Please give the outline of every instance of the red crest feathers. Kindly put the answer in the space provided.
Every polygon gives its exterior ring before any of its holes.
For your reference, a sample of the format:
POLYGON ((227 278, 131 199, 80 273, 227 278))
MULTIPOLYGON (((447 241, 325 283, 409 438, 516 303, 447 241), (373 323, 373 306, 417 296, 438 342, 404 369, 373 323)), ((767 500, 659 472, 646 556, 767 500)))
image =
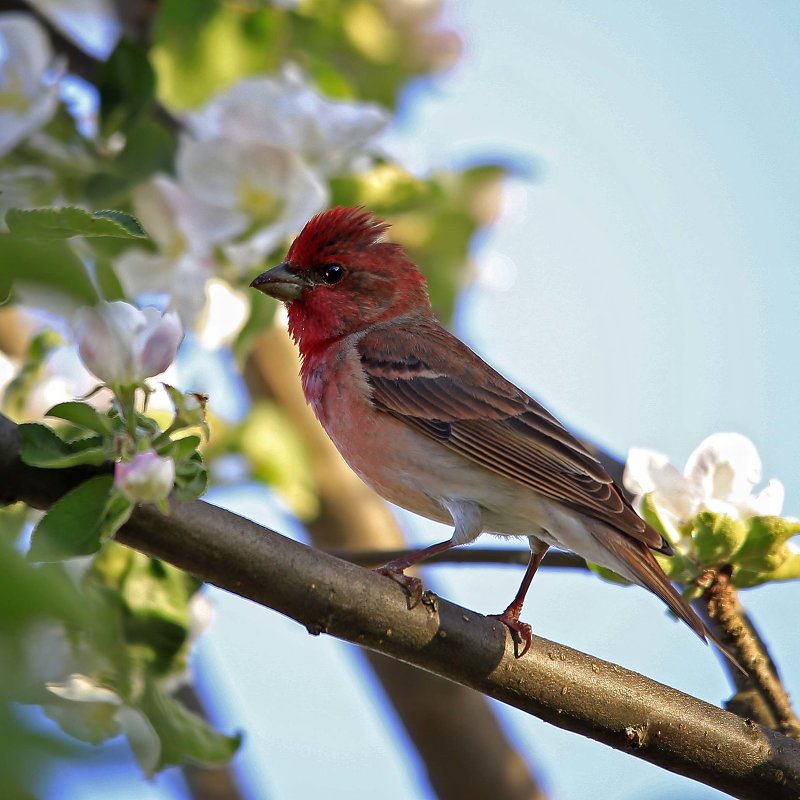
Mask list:
POLYGON ((361 207, 347 207, 339 206, 314 216, 305 226, 292 245, 287 255, 287 260, 297 267, 310 267, 318 261, 322 255, 355 250, 363 250, 378 242, 390 226, 361 207))

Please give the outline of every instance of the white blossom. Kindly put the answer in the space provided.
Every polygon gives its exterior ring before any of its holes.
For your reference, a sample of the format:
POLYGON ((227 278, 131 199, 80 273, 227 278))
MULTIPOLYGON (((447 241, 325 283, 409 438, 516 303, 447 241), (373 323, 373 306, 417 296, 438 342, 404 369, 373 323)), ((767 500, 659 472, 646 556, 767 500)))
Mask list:
POLYGON ((12 381, 16 374, 17 369, 13 361, 4 354, 5 353, 0 352, 0 405, 2 405, 3 397, 8 384, 12 381))
POLYGON ((250 308, 250 299, 243 291, 232 288, 228 283, 219 279, 213 278, 205 284, 206 302, 197 322, 197 336, 201 344, 208 349, 217 349, 232 342, 246 322, 250 308))
POLYGON ((76 337, 81 358, 88 369, 104 383, 115 386, 140 384, 146 378, 164 372, 174 360, 183 337, 183 330, 176 312, 169 312, 163 315, 155 308, 149 307, 142 310, 122 301, 103 302, 92 308, 81 308, 76 317, 76 337))
POLYGON ((245 79, 211 100, 203 109, 187 116, 188 134, 181 137, 176 158, 176 180, 160 176, 137 188, 133 194, 134 209, 159 249, 156 254, 136 247, 125 251, 115 264, 127 296, 137 299, 163 293, 186 327, 199 325, 202 343, 212 347, 229 342, 240 328, 247 310, 239 297, 208 281, 215 274, 220 256, 241 274, 250 273, 328 203, 330 195, 325 177, 350 165, 387 121, 388 115, 373 104, 335 101, 324 97, 295 73, 281 76, 245 79), (226 325, 216 310, 224 299, 229 313, 226 325))
POLYGON ((328 189, 313 172, 291 151, 255 142, 237 143, 221 139, 199 142, 184 137, 177 153, 176 168, 181 185, 190 196, 214 209, 215 221, 211 229, 215 238, 231 237, 222 249, 229 260, 243 271, 259 265, 266 256, 326 205, 328 189))
POLYGON ((84 740, 97 744, 120 732, 124 732, 139 763, 147 775, 151 776, 158 767, 161 750, 160 738, 143 712, 124 704, 123 699, 115 692, 103 686, 94 679, 75 672, 64 681, 47 683, 46 688, 57 698, 57 702, 48 703, 44 706, 49 716, 57 722, 66 730, 84 740))
POLYGON ((659 511, 669 515, 671 523, 679 525, 686 523, 702 510, 727 515, 735 519, 745 519, 759 515, 780 515, 784 498, 784 487, 778 480, 770 480, 760 492, 752 493, 762 476, 761 460, 753 443, 746 437, 737 433, 717 433, 704 440, 690 456, 682 473, 670 463, 667 456, 652 450, 633 448, 629 453, 624 475, 624 483, 627 489, 636 495, 639 502, 646 495, 650 494, 659 511))
POLYGON ((99 409, 106 409, 112 397, 108 391, 98 392, 93 391, 97 388, 97 380, 86 368, 81 361, 75 346, 57 346, 47 357, 43 365, 40 378, 34 385, 29 394, 25 397, 24 414, 27 418, 34 419, 42 418, 50 408, 59 403, 90 395, 86 400, 99 409))
POLYGON ((111 690, 101 686, 91 679, 83 675, 75 673, 71 675, 63 683, 47 683, 46 688, 53 694, 62 699, 77 702, 103 703, 117 706, 123 704, 120 696, 111 690))
POLYGON ((135 247, 126 250, 116 262, 116 270, 127 296, 133 299, 162 294, 168 299, 169 307, 177 312, 185 328, 193 325, 205 302, 205 283, 214 274, 215 266, 212 253, 214 245, 232 234, 232 230, 222 228, 217 217, 218 210, 189 195, 174 180, 159 176, 135 188, 133 195, 134 211, 159 249, 158 254, 135 247))
POLYGON ((187 122, 196 139, 203 141, 221 139, 237 143, 250 142, 268 145, 296 153, 322 175, 329 175, 346 169, 351 160, 387 125, 389 117, 386 111, 372 103, 333 100, 322 95, 303 79, 297 70, 287 69, 278 77, 254 77, 242 80, 214 98, 202 109, 188 115, 187 122))
POLYGON ((70 38, 78 43, 82 49, 103 60, 107 59, 111 53, 122 32, 122 26, 117 14, 112 0, 28 0, 29 4, 35 8, 70 38))
POLYGON ((136 453, 130 461, 117 461, 114 470, 114 487, 133 503, 153 503, 166 499, 172 489, 175 478, 175 464, 173 458, 160 456, 154 451, 150 450, 144 452, 136 453))
POLYGON ((54 115, 58 101, 58 84, 63 71, 63 64, 55 58, 49 39, 41 24, 31 16, 22 12, 0 13, 0 157, 11 151, 24 139, 41 128, 54 115))

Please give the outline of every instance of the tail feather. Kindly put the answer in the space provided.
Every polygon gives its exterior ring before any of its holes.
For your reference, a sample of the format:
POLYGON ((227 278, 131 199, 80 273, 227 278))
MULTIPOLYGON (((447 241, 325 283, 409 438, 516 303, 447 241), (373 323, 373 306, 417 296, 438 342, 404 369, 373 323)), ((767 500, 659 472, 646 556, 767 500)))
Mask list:
POLYGON ((721 642, 706 626, 698 615, 672 584, 647 546, 616 531, 605 527, 593 526, 592 533, 610 554, 618 566, 608 565, 630 580, 654 593, 706 644, 710 640, 722 654, 746 676, 746 670, 721 642))

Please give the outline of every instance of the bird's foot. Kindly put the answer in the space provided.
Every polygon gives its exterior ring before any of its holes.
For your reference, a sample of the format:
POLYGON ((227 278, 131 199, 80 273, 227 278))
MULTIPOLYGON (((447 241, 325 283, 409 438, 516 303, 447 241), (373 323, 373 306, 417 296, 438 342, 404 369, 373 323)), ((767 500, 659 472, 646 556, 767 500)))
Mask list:
POLYGON ((423 600, 423 586, 422 582, 419 578, 405 574, 402 569, 391 568, 390 564, 375 570, 380 574, 390 578, 402 586, 406 593, 407 597, 407 602, 409 610, 417 606, 423 600))
POLYGON ((530 625, 519 620, 519 612, 510 608, 501 614, 489 615, 489 617, 496 619, 502 623, 509 629, 514 645, 514 650, 515 658, 522 658, 527 652, 531 646, 532 642, 532 629, 530 625), (520 653, 520 646, 523 647, 520 653))

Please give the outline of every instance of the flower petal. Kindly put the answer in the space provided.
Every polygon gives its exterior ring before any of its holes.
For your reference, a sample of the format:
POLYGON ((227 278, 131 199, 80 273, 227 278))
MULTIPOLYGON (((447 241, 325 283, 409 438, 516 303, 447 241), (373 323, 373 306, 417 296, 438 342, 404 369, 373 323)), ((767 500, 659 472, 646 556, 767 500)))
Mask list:
POLYGON ((785 493, 784 485, 779 481, 773 478, 762 491, 746 499, 744 504, 743 513, 748 516, 779 516, 783 508, 785 493))
POLYGON ((700 496, 735 503, 744 502, 754 487, 761 479, 761 461, 755 446, 749 438, 737 433, 717 433, 706 438, 689 457, 684 471, 684 475, 700 496))
POLYGON ((106 703, 119 706, 123 701, 116 693, 111 690, 101 686, 93 680, 83 675, 75 673, 69 676, 64 683, 47 683, 45 688, 53 694, 63 699, 78 702, 89 702, 106 703))
POLYGON ((55 63, 49 38, 41 24, 29 14, 11 12, 0 15, 0 50, 3 54, 0 64, 0 157, 11 151, 23 139, 43 126, 54 115, 58 102, 58 82, 63 66, 51 71, 51 66, 55 63))
POLYGON ((692 488, 676 467, 670 463, 664 454, 643 448, 630 448, 623 479, 624 486, 636 495, 641 496, 652 493, 654 501, 660 510, 667 512, 677 525, 689 519, 693 514, 696 497, 692 488))
POLYGON ((202 345, 209 349, 217 349, 233 340, 246 321, 250 308, 249 298, 244 292, 233 289, 228 283, 219 279, 211 279, 205 286, 206 302, 198 320, 197 330, 198 338, 202 345))

